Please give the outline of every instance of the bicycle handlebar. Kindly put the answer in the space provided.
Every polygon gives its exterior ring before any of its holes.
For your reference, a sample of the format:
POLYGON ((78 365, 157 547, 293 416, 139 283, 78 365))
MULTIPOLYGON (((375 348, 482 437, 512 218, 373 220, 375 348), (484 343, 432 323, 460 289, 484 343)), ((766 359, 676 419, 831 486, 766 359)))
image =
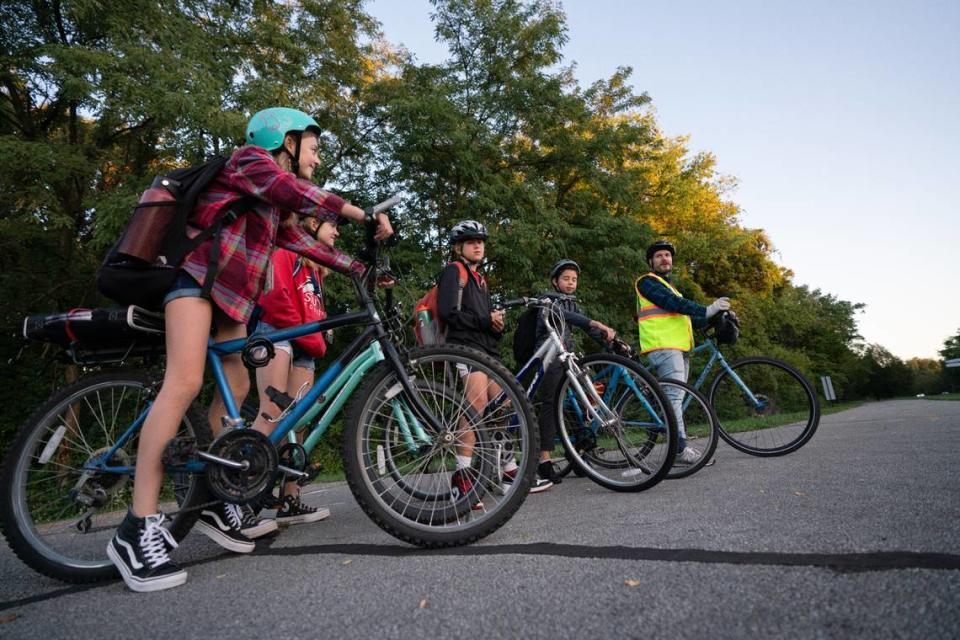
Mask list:
MULTIPOLYGON (((364 247, 360 253, 359 258, 370 265, 364 277, 357 277, 354 282, 358 288, 373 293, 378 267, 378 242, 375 237, 379 225, 375 217, 364 228, 364 247)), ((398 193, 383 201, 368 208, 373 217, 399 204, 402 200, 398 193)))
POLYGON ((549 293, 536 297, 522 297, 506 301, 500 306, 504 309, 509 309, 524 306, 550 307, 559 302, 570 300, 576 300, 576 297, 571 295, 558 293, 549 293))

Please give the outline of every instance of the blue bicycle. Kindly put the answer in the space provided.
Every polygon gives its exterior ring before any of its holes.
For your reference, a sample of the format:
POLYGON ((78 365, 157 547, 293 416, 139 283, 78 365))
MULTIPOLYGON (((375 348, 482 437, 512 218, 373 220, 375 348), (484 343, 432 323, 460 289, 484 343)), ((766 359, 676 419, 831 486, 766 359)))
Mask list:
MULTIPOLYGON (((704 340, 694 348, 691 355, 705 353, 710 355, 693 384, 661 381, 661 385, 672 384, 678 389, 670 397, 675 406, 682 406, 681 417, 685 422, 697 425, 690 432, 703 439, 703 450, 712 453, 716 446, 717 436, 739 451, 761 457, 786 455, 804 446, 813 436, 819 424, 820 406, 811 384, 797 369, 780 360, 759 356, 748 357, 729 363, 721 352, 717 337, 709 328, 701 333, 704 340), (705 421, 704 396, 713 415, 711 422, 705 421), (701 396, 700 391, 709 381, 707 392, 701 396), (720 370, 713 376, 715 368, 720 370)), ((641 358, 625 343, 620 343, 619 350, 642 366, 641 358)), ((708 463, 704 458, 693 471, 708 463)), ((679 467, 675 473, 683 473, 679 467)))
POLYGON ((706 353, 710 356, 692 386, 700 390, 710 378, 716 366, 720 371, 712 378, 707 396, 718 417, 719 436, 732 447, 747 454, 764 457, 785 455, 794 452, 809 442, 818 427, 820 416, 820 405, 812 386, 805 376, 792 366, 780 360, 756 355, 728 363, 721 352, 716 338, 707 335, 702 343, 694 347, 693 354, 706 353))
MULTIPOLYGON (((187 411, 178 433, 165 450, 161 509, 171 517, 170 530, 178 540, 186 536, 202 508, 219 500, 249 504, 268 494, 282 477, 305 478, 307 455, 348 401, 342 447, 344 465, 350 489, 365 513, 384 530, 406 542, 425 547, 444 547, 474 542, 501 527, 522 504, 535 474, 539 438, 530 403, 512 374, 494 360, 473 350, 450 345, 405 351, 402 345, 403 321, 390 299, 382 309, 373 293, 378 269, 372 267, 364 280, 354 279, 360 309, 320 321, 236 340, 208 343, 208 365, 227 405, 221 434, 214 438, 203 411, 195 405, 187 411), (240 352, 249 368, 268 363, 275 343, 347 325, 365 327, 301 398, 274 396, 284 408, 269 438, 247 427, 223 372, 222 357, 240 352), (467 398, 463 375, 479 371, 502 390, 499 404, 477 410, 467 398), (456 456, 467 434, 471 434, 470 491, 451 490, 451 476, 457 465, 456 456), (508 447, 520 467, 517 481, 503 489, 503 450, 508 447), (290 439, 295 429, 310 429, 302 445, 290 439)), ((53 394, 25 423, 7 451, 0 476, 0 528, 14 552, 28 565, 46 575, 70 582, 88 582, 117 576, 105 552, 108 540, 131 504, 132 482, 140 431, 159 385, 151 373, 120 368, 92 374, 53 394)), ((155 359, 163 357, 162 320, 132 309, 111 315, 106 338, 78 340, 68 321, 66 355, 88 366, 127 360, 134 354, 155 359)), ((372 227, 367 232, 367 259, 379 265, 372 227)), ((396 202, 392 199, 376 207, 380 211, 396 202)))

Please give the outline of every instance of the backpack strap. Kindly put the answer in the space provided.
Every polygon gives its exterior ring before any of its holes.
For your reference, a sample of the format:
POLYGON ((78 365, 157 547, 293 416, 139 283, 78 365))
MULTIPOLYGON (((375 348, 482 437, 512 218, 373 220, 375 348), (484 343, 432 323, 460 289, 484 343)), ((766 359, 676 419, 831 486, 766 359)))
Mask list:
POLYGON ((163 181, 163 186, 174 195, 178 203, 177 213, 161 246, 161 254, 168 257, 168 264, 177 266, 187 254, 195 249, 209 234, 194 245, 190 241, 184 242, 184 236, 188 221, 200 194, 222 171, 228 161, 226 157, 218 156, 199 166, 175 171, 165 176, 158 177, 154 182, 155 187, 159 181, 163 181))
MULTIPOLYGON (((463 291, 467 283, 471 271, 462 261, 458 260, 453 263, 457 266, 460 277, 458 281, 459 285, 457 299, 456 310, 461 310, 463 291)), ((480 276, 474 274, 479 288, 485 285, 485 280, 480 276)))
POLYGON ((211 246, 207 269, 201 291, 201 297, 209 298, 217 274, 219 270, 220 242, 220 234, 224 226, 231 224, 238 219, 241 214, 248 212, 258 199, 250 195, 245 195, 228 206, 226 211, 209 227, 193 238, 189 244, 193 246, 187 252, 195 250, 207 237, 214 236, 214 241, 211 246))

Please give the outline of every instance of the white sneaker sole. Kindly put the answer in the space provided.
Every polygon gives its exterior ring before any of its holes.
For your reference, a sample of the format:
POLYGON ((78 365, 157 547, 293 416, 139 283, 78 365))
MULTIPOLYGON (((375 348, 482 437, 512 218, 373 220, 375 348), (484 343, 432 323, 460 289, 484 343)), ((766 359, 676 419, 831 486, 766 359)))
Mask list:
POLYGON ((272 519, 264 519, 256 525, 245 529, 241 529, 242 534, 251 539, 255 539, 278 530, 278 526, 276 520, 272 519))
POLYGON ((326 508, 320 508, 315 512, 313 513, 287 517, 281 517, 278 513, 275 522, 280 525, 289 525, 313 523, 326 519, 330 516, 330 511, 326 508))
POLYGON ((114 549, 111 541, 107 548, 107 555, 119 571, 124 582, 129 589, 136 592, 151 592, 163 590, 183 585, 187 579, 187 570, 165 576, 147 580, 139 579, 132 574, 127 566, 120 558, 114 549))
POLYGON ((539 486, 535 484, 530 488, 529 493, 532 494, 544 492, 550 489, 554 486, 554 482, 548 482, 550 483, 539 485, 539 486))
POLYGON ((195 527, 199 532, 205 535, 222 547, 237 553, 249 553, 254 551, 256 544, 252 541, 239 541, 232 538, 216 527, 201 521, 197 521, 195 527))

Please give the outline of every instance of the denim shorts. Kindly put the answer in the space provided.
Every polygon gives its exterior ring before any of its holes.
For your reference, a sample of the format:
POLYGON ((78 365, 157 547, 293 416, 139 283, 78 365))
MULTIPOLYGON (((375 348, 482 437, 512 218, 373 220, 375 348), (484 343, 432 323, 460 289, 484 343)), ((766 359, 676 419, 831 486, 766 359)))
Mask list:
POLYGON ((169 291, 163 299, 163 306, 174 300, 179 298, 192 297, 200 298, 202 289, 198 281, 186 272, 185 270, 181 269, 169 291))
MULTIPOLYGON (((292 366, 311 370, 315 370, 315 359, 289 340, 283 340, 273 342, 275 348, 283 351, 291 356, 292 366)), ((264 333, 277 330, 278 329, 261 320, 256 327, 255 334, 264 333)))

